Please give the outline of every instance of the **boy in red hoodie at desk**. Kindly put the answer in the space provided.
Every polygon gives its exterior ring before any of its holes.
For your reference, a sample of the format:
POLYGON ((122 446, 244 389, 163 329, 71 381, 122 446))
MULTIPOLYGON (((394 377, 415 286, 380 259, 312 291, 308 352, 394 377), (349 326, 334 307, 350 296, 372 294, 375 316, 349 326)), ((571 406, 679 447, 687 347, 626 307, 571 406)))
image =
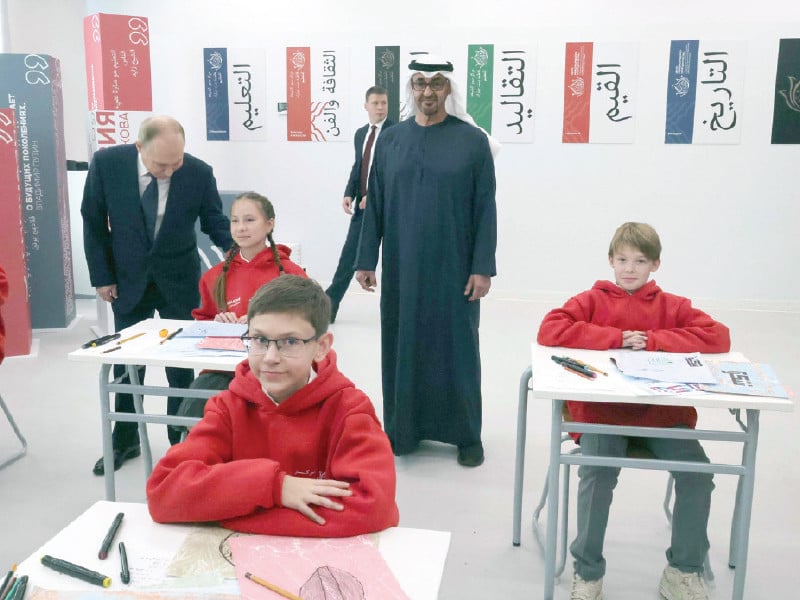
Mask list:
MULTIPOLYGON (((716 353, 730 351, 729 329, 692 305, 689 299, 664 292, 648 277, 660 267, 661 242, 655 230, 647 224, 628 222, 618 228, 609 246, 609 263, 614 272, 615 282, 597 281, 592 288, 573 297, 561 308, 550 311, 541 322, 537 340, 542 345, 600 350, 626 348, 651 351, 716 353)), ((702 600, 707 598, 701 575, 709 544, 706 533, 714 475, 702 473, 674 472, 675 492, 671 545, 666 554, 668 563, 659 586, 660 595, 668 600, 702 600)), ((606 564, 603 554, 603 545, 611 501, 620 468, 581 465, 579 469, 577 537, 569 547, 574 559, 573 600, 600 600, 606 564)), ((571 402, 566 403, 571 417, 576 422, 657 427, 695 427, 698 415, 693 407, 571 402)), ((710 462, 698 440, 637 438, 657 459, 710 462)), ((580 437, 582 455, 626 456, 629 437, 584 433, 580 437)))
POLYGON ((344 537, 378 531, 398 524, 399 515, 395 500, 396 475, 392 450, 368 397, 339 372, 332 346, 333 335, 327 331, 330 317, 330 300, 316 281, 286 274, 262 286, 250 301, 248 311, 248 332, 242 337, 248 350, 248 359, 239 364, 229 388, 208 401, 203 419, 193 428, 184 443, 173 446, 156 466, 146 485, 150 514, 156 522, 220 521, 224 527, 241 532, 312 537, 344 537))

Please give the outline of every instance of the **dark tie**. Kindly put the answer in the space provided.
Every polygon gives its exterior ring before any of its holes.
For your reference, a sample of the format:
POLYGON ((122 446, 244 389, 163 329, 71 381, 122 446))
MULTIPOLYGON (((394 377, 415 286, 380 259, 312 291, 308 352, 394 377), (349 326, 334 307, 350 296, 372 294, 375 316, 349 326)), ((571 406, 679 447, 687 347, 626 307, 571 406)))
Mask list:
POLYGON ((362 159, 360 179, 360 197, 356 199, 357 206, 362 197, 367 193, 367 184, 369 169, 371 154, 376 135, 376 125, 372 125, 370 133, 366 143, 362 159))
POLYGON ((148 173, 148 175, 151 179, 144 192, 141 198, 141 203, 145 221, 145 225, 149 240, 152 244, 154 237, 158 206, 158 186, 156 178, 148 173))

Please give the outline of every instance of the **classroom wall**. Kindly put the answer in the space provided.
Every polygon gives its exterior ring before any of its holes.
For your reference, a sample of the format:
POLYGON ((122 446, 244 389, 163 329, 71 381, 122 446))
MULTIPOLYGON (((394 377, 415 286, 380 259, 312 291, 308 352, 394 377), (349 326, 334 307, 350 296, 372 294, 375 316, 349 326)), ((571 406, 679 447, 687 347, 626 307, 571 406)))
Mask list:
MULTIPOLYGON (((352 160, 352 143, 289 143, 279 136, 262 143, 206 142, 203 94, 202 47, 267 48, 271 97, 282 100, 283 50, 286 45, 347 44, 351 49, 351 90, 358 98, 371 83, 374 44, 414 45, 451 55, 455 62, 465 63, 467 43, 535 42, 538 56, 534 144, 506 144, 496 160, 498 187, 498 272, 492 293, 506 297, 551 298, 555 303, 611 274, 606 257, 608 242, 616 226, 627 219, 651 222, 661 234, 664 250, 657 281, 666 289, 695 298, 699 305, 800 311, 800 282, 793 267, 800 255, 800 237, 791 234, 800 217, 799 196, 793 178, 800 155, 797 145, 770 145, 773 93, 778 42, 781 37, 800 37, 800 2, 779 0, 723 5, 705 0, 661 2, 586 0, 558 3, 535 0, 407 2, 397 7, 364 2, 308 0, 300 5, 249 1, 129 0, 76 2, 8 0, 12 52, 47 52, 61 57, 64 83, 68 159, 86 159, 84 66, 80 17, 96 12, 135 14, 150 18, 154 110, 179 117, 188 131, 187 150, 214 165, 220 189, 255 189, 271 197, 277 209, 277 238, 302 244, 303 261, 313 277, 325 282, 332 276, 348 224, 339 204, 352 160), (742 143, 728 146, 680 146, 663 144, 667 56, 671 39, 740 40, 748 42, 745 96, 737 101, 742 143), (636 41, 640 43, 637 124, 634 144, 561 144, 564 43, 568 41, 636 41)), ((359 103, 353 103, 352 128, 366 120, 359 103)))

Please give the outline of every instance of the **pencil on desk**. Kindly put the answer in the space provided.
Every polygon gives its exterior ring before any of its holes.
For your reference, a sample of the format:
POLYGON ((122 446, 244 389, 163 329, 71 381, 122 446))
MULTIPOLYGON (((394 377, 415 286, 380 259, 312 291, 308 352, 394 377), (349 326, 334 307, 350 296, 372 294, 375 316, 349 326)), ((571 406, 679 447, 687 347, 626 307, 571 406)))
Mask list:
POLYGON ((250 580, 290 600, 303 600, 298 596, 297 596, 286 590, 268 582, 260 577, 256 576, 249 572, 245 572, 245 577, 250 580))
POLYGON ((145 335, 146 332, 141 332, 137 334, 136 334, 124 339, 118 340, 117 345, 130 341, 139 337, 145 335))

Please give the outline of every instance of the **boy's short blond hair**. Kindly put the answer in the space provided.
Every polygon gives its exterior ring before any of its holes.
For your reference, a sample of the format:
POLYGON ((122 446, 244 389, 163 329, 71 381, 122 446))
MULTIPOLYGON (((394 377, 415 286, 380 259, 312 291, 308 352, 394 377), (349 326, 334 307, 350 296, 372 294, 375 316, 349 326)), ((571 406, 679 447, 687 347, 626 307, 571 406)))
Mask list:
POLYGON ((660 238, 654 228, 648 224, 635 222, 627 222, 618 227, 611 241, 608 254, 610 258, 619 250, 624 246, 629 246, 637 249, 643 253, 648 259, 653 261, 660 260, 661 246, 660 238))

